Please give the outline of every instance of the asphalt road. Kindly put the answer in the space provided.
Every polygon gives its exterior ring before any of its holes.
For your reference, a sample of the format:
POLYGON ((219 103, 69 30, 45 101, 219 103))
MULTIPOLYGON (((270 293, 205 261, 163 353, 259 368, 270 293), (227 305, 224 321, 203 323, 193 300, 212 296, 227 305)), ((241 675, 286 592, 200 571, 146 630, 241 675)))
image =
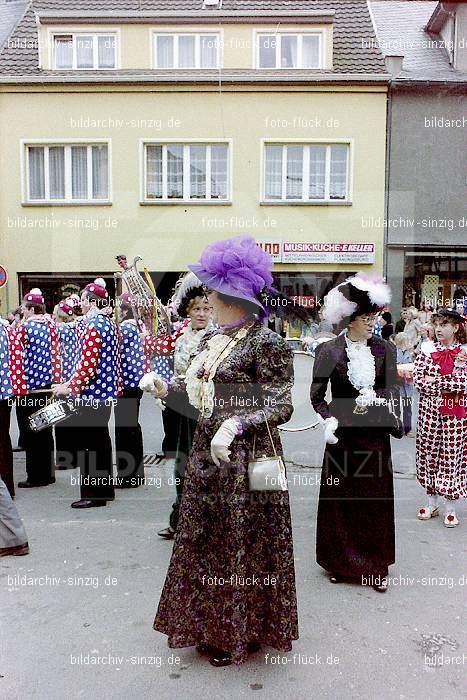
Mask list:
MULTIPOLYGON (((149 483, 134 491, 119 492, 116 501, 105 508, 81 512, 69 509, 79 489, 71 483, 77 472, 57 472, 57 484, 46 488, 18 492, 17 503, 29 535, 31 553, 28 557, 0 559, 0 697, 6 700, 82 698, 102 700, 136 698, 185 699, 263 697, 271 696, 301 700, 346 698, 364 700, 464 698, 467 655, 465 616, 467 581, 465 549, 466 505, 460 507, 461 524, 456 530, 444 529, 441 518, 421 523, 415 517, 422 493, 413 476, 413 441, 407 438, 394 444, 397 538, 397 564, 391 568, 391 586, 385 595, 370 588, 346 584, 332 585, 315 562, 314 549, 319 470, 300 467, 293 457, 298 433, 285 436, 292 508, 300 626, 300 638, 289 655, 265 647, 242 666, 214 669, 192 649, 168 650, 164 636, 152 630, 152 622, 170 556, 171 544, 157 538, 156 531, 165 526, 173 494, 170 463, 146 469, 149 483)), ((160 448, 160 418, 149 398, 143 402, 143 423, 148 455, 160 448)), ((299 448, 315 463, 323 449, 320 429, 301 434, 299 448)), ((24 458, 20 452, 14 461, 16 478, 24 476, 24 458)))

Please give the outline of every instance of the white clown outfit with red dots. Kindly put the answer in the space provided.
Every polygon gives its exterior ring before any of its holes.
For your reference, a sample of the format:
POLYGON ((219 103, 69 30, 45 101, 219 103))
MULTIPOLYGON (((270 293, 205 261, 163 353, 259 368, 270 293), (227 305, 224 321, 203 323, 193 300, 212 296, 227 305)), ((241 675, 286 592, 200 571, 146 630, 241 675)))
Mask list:
POLYGON ((423 343, 414 367, 414 384, 420 392, 416 447, 416 458, 417 478, 429 496, 443 495, 448 501, 467 497, 467 364, 455 366, 455 356, 461 352, 462 346, 456 344, 448 348, 439 343, 428 341, 423 343), (436 377, 434 384, 427 382, 426 377, 436 377))

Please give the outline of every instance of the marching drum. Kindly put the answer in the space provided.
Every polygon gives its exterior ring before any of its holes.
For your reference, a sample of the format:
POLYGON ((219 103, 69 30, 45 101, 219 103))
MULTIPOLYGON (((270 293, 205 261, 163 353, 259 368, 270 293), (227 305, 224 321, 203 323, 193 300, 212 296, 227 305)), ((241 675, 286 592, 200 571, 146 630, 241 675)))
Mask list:
POLYGON ((29 419, 29 423, 31 428, 34 432, 38 432, 46 428, 49 428, 64 421, 79 410, 78 408, 73 402, 60 399, 61 400, 53 400, 39 410, 32 414, 29 419))

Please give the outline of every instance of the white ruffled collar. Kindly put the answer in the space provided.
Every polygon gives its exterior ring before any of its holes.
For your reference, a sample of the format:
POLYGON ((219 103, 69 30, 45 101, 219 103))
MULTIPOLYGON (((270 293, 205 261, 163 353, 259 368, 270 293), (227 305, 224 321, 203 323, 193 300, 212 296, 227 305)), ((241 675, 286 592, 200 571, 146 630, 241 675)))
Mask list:
POLYGON ((351 341, 347 334, 345 332, 346 352, 348 359, 348 366, 347 373, 350 382, 355 389, 361 393, 365 393, 374 388, 376 376, 375 359, 371 351, 371 347, 364 341, 351 341))

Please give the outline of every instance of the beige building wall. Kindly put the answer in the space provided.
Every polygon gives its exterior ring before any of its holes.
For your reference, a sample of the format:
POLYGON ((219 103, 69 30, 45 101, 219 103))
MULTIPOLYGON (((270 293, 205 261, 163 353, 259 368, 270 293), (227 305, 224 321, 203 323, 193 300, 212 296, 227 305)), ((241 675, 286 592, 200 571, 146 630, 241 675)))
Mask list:
POLYGON ((97 25, 49 25, 41 25, 39 32, 39 40, 41 67, 45 69, 53 68, 52 51, 54 34, 62 34, 77 32, 85 34, 113 32, 117 34, 119 51, 119 69, 147 69, 152 67, 152 37, 154 33, 174 32, 179 33, 209 33, 216 32, 220 33, 224 68, 250 69, 254 67, 255 61, 254 57, 255 33, 263 33, 280 31, 306 33, 323 33, 323 68, 332 70, 332 49, 333 29, 332 24, 280 25, 276 23, 269 25, 256 25, 226 24, 221 26, 212 24, 204 25, 151 25, 147 24, 97 25))
MULTIPOLYGON (((246 232, 258 237, 297 241, 375 242, 376 264, 363 267, 368 271, 381 272, 383 264, 383 226, 364 225, 384 216, 386 94, 383 89, 367 87, 349 91, 342 88, 290 88, 281 92, 250 90, 221 91, 193 88, 185 91, 150 88, 99 88, 94 92, 78 87, 59 92, 32 91, 0 92, 0 263, 9 270, 9 304, 17 303, 17 272, 58 272, 114 270, 116 253, 125 252, 129 258, 140 253, 150 270, 176 271, 197 260, 202 248, 211 241, 246 232), (141 175, 140 144, 144 138, 180 139, 201 138, 230 139, 232 144, 233 204, 140 205, 141 175), (264 139, 350 139, 352 146, 352 206, 320 205, 260 205, 261 145, 264 139), (112 205, 22 206, 21 140, 61 139, 110 138, 112 194, 112 205)), ((360 269, 357 265, 278 264, 275 269, 300 270, 360 269)))

